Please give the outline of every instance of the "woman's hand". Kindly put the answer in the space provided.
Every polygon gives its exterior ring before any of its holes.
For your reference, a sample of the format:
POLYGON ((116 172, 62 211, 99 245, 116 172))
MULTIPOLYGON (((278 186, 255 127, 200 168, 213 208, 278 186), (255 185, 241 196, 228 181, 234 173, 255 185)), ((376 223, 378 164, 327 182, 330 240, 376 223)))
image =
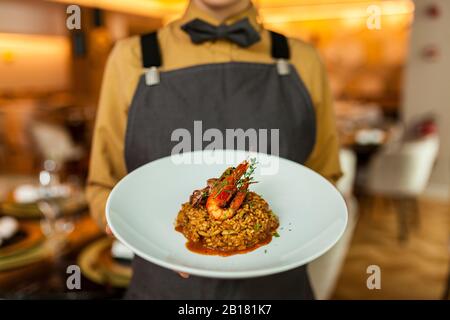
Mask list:
POLYGON ((105 228, 105 233, 110 237, 114 237, 112 231, 109 226, 110 225, 106 225, 105 228))
POLYGON ((189 274, 187 273, 181 272, 177 272, 181 277, 185 279, 189 278, 189 274))

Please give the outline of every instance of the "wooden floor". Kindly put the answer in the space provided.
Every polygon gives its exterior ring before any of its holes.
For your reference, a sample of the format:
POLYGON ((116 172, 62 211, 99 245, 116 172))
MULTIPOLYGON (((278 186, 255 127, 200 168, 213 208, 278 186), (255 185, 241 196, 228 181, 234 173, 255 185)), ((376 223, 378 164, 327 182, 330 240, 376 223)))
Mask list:
POLYGON ((419 201, 420 217, 420 224, 416 230, 411 230, 409 240, 403 244, 398 242, 398 220, 392 203, 383 199, 377 199, 368 213, 363 207, 356 229, 348 255, 345 262, 333 296, 334 299, 442 299, 447 285, 449 268, 450 203, 422 199, 419 201), (368 290, 366 283, 369 276, 366 271, 369 265, 379 265, 381 272, 381 289, 368 290))

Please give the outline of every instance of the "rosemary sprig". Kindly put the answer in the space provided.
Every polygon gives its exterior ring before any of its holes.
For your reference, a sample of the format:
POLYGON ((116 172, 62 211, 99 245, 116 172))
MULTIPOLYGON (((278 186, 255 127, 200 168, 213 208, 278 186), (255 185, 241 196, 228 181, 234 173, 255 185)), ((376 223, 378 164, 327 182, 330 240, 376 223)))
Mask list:
POLYGON ((256 158, 251 158, 250 160, 250 164, 248 168, 244 174, 240 179, 237 184, 237 188, 240 189, 243 185, 246 182, 250 184, 251 183, 256 183, 256 181, 254 181, 253 174, 256 169, 256 167, 258 163, 256 160, 256 158))

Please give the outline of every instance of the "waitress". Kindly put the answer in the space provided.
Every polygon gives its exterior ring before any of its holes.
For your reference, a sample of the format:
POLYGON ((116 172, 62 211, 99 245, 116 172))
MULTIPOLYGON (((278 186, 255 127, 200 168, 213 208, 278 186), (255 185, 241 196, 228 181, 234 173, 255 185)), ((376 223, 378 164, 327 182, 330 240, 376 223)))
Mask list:
MULTIPOLYGON (((216 127, 224 134, 226 129, 279 129, 279 155, 307 166, 335 183, 340 174, 337 139, 331 97, 325 70, 316 51, 308 44, 264 29, 250 0, 192 0, 182 18, 169 24, 156 32, 119 41, 115 46, 108 60, 104 76, 94 134, 87 193, 92 214, 101 226, 107 230, 104 211, 108 194, 117 182, 129 172, 148 162, 170 155, 175 142, 171 141, 171 133, 178 128, 185 128, 193 134, 194 121, 202 121, 203 130, 216 127)), ((305 266, 275 275, 249 279, 223 280, 186 275, 162 268, 136 256, 133 262, 133 277, 126 297, 132 299, 312 299, 313 295, 305 266)))

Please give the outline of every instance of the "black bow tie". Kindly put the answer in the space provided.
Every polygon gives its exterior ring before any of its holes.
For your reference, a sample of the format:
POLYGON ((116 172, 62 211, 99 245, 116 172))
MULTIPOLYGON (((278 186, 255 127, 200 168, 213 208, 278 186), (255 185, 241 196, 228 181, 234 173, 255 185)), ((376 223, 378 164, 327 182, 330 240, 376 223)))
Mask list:
POLYGON ((225 39, 235 43, 242 47, 247 47, 259 41, 260 37, 259 33, 254 29, 247 18, 240 20, 233 24, 229 25, 222 24, 218 26, 212 25, 200 19, 197 18, 185 24, 181 28, 188 33, 193 43, 198 44, 207 41, 214 41, 220 39, 225 39))

